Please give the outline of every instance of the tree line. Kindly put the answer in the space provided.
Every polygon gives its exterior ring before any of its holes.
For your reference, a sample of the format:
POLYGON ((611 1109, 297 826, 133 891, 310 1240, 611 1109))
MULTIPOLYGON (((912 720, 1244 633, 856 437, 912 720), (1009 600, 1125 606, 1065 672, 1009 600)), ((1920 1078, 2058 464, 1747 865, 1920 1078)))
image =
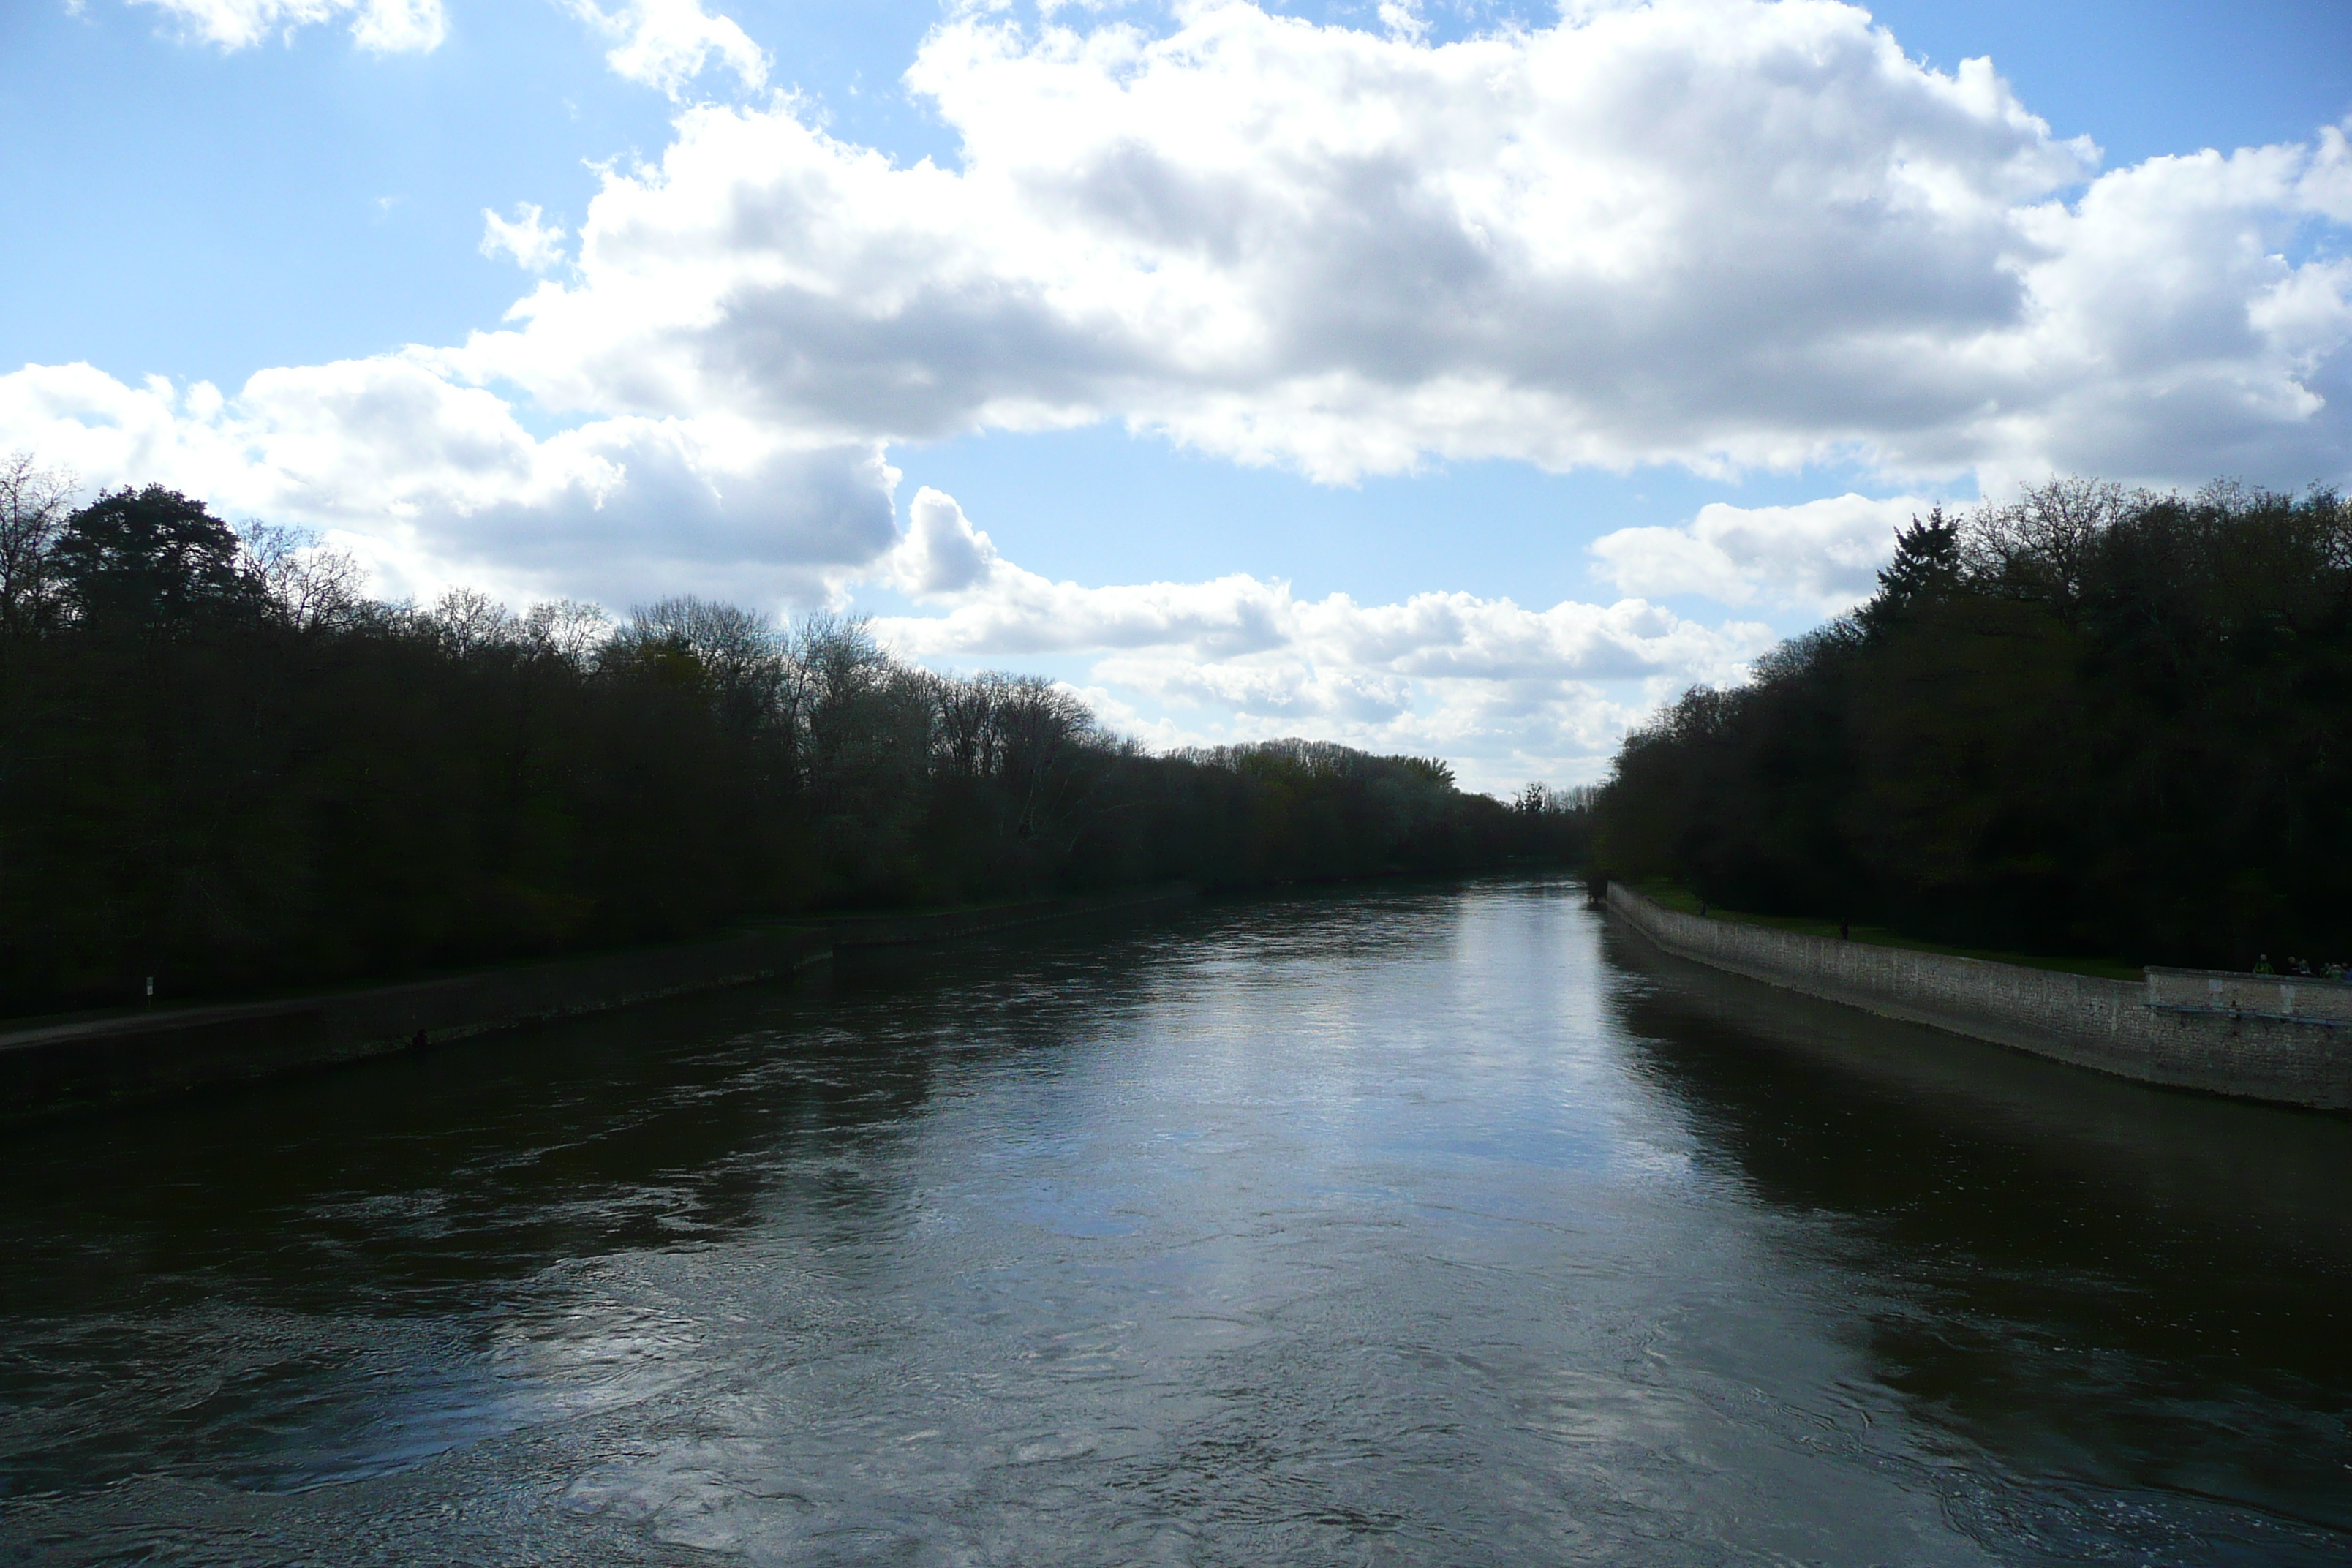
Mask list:
POLYGON ((1726 908, 1876 921, 1919 939, 2019 951, 2226 968, 2352 954, 2352 504, 2326 489, 2296 496, 2220 482, 2190 497, 2071 478, 2027 489, 2016 502, 1912 520, 1866 605, 1768 654, 1744 686, 1693 689, 1624 742, 1597 804, 1598 858, 1619 877, 1670 876, 1726 908))
POLYGON ((1451 873, 1579 858, 1588 842, 1589 800, 1535 785, 1511 805, 1459 790, 1445 763, 1295 740, 1159 755, 1106 731, 1079 698, 1034 676, 946 676, 896 660, 856 621, 819 616, 782 626, 734 605, 676 596, 611 619, 594 605, 556 601, 518 613, 478 592, 454 590, 429 607, 371 600, 357 563, 296 531, 228 526, 196 500, 157 486, 110 492, 77 508, 70 486, 22 457, 0 468, 0 1013, 124 1002, 145 990, 180 998, 321 984, 694 934, 803 911, 940 905, 1184 880, 1222 889, 1402 871, 1451 873))

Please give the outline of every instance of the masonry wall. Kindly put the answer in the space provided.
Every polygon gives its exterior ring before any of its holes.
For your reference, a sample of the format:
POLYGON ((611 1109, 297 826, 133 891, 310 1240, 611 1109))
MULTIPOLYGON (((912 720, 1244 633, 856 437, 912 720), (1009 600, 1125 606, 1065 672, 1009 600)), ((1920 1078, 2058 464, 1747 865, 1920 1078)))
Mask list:
POLYGON ((2145 1082, 2330 1110, 2352 1109, 2352 1024, 2311 1006, 2300 1016, 2201 1005, 2210 994, 2202 987, 2121 981, 1805 935, 1668 910, 1621 884, 1610 885, 1609 906, 1627 924, 1667 951, 1724 970, 1832 1001, 2145 1082))
POLYGON ((0 1035, 0 1121, 348 1060, 780 975, 831 957, 832 941, 822 931, 775 928, 678 945, 591 955, 363 990, 284 1000, 68 1021, 0 1035))
POLYGON ((363 990, 264 1002, 62 1020, 0 1034, 0 1122, 354 1059, 779 976, 847 951, 908 949, 1036 924, 1148 911, 1192 900, 1197 889, 1170 886, 1092 897, 1044 899, 959 910, 834 920, 820 929, 771 927, 670 946, 600 953, 363 990))
POLYGON ((2154 1005, 2189 1010, 2250 1014, 2352 1025, 2352 984, 2318 979, 2159 967, 2147 969, 2150 1002, 2154 1005))

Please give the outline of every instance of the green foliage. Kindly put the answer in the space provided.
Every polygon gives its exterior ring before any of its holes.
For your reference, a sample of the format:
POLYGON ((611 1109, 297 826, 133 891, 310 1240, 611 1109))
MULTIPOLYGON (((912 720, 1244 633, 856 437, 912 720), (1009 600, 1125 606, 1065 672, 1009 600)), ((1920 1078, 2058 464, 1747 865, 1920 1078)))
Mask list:
POLYGON ((1986 947, 2240 966, 2262 951, 2352 952, 2352 852, 2342 803, 2352 799, 2352 506, 2324 489, 2299 498, 2220 485, 2189 498, 2063 479, 1953 524, 1937 514, 1903 531, 1876 596, 1853 616, 1775 650, 1741 689, 1693 691, 1624 743, 1598 808, 1599 855, 1619 873, 1672 876, 1717 902, 1769 913, 1869 917, 1921 938, 1986 947))
POLYGON ((616 626, 591 605, 543 604, 524 616, 464 589, 425 609, 366 603, 355 563, 286 530, 230 531, 198 503, 161 489, 116 492, 68 515, 57 484, 20 461, 0 481, 0 1010, 15 1013, 131 1000, 151 974, 169 998, 346 982, 707 932, 742 919, 803 910, 954 903, 1181 879, 1216 887, 1580 858, 1591 801, 1537 787, 1513 805, 1458 791, 1444 763, 1292 740, 1160 757, 1105 733, 1073 693, 1034 677, 946 677, 895 662, 858 624, 820 616, 782 628, 737 607, 679 597, 640 608, 616 626))

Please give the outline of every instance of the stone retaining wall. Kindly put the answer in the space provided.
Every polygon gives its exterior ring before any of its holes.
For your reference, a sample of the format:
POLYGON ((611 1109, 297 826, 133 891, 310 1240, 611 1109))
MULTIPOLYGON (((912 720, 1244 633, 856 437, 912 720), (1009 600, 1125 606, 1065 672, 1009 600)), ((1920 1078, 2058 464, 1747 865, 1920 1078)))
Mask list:
POLYGON ((774 927, 698 942, 584 956, 356 991, 273 1001, 55 1022, 0 1035, 0 1121, 352 1059, 776 976, 831 957, 831 939, 822 931, 774 927))
POLYGON ((1168 886, 1100 896, 1038 900, 932 913, 838 919, 819 929, 781 926, 753 929, 703 942, 583 956, 376 988, 267 1002, 58 1020, 0 1034, 0 1122, 348 1060, 779 976, 832 959, 837 951, 898 948, 951 941, 1046 921, 1149 910, 1198 896, 1190 886, 1168 886))
POLYGON ((1730 972, 1822 998, 2145 1082, 2316 1108, 2352 1109, 2352 1023, 2326 1016, 2158 1002, 2159 981, 2135 983, 1811 936, 1668 910, 1622 884, 1612 883, 1608 904, 1627 924, 1669 952, 1730 972))
POLYGON ((2147 970, 2150 1005, 2162 1008, 2251 1015, 2352 1026, 2352 984, 2312 978, 2152 967, 2147 970))

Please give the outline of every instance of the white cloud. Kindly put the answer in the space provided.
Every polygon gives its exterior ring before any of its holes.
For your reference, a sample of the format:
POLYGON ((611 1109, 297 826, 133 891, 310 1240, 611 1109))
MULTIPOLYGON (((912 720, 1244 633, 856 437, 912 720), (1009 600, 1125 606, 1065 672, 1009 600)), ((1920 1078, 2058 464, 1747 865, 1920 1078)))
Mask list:
POLYGON ((2352 221, 2352 163, 2341 128, 2328 127, 2312 143, 2159 158, 2102 177, 2072 208, 2050 204, 2021 215, 2021 226, 2047 254, 2032 270, 2040 363, 2065 369, 2041 397, 1992 405, 1954 429, 1946 450, 1972 461, 1995 485, 2059 470, 2180 481, 2223 473, 2287 484, 2344 475, 2352 458, 2352 270, 2339 229, 2299 264, 2285 258, 2306 221, 2352 221))
POLYGON ((543 224, 541 209, 537 204, 518 204, 514 220, 502 219, 488 208, 483 211, 485 228, 479 249, 485 257, 508 256, 527 270, 542 273, 565 261, 564 231, 561 226, 543 224))
POLYGON ((129 0, 166 12, 188 37, 230 51, 251 47, 276 36, 289 39, 302 28, 348 16, 353 39, 361 47, 378 53, 430 52, 446 38, 446 24, 441 0, 129 0))
POLYGON ((1094 656, 1087 687, 1114 721, 1163 710, 1139 727, 1160 742, 1201 742, 1303 732, 1386 751, 1435 752, 1460 759, 1471 782, 1513 785, 1529 777, 1589 776, 1628 723, 1664 694, 1696 680, 1733 681, 1774 638, 1769 626, 1745 622, 1710 627, 1634 598, 1606 605, 1567 603, 1538 610, 1466 594, 1424 593, 1393 605, 1360 605, 1345 594, 1300 601, 1286 584, 1239 574, 1210 582, 1090 586, 1050 580, 1005 560, 950 496, 925 488, 910 510, 910 526, 879 574, 942 613, 877 619, 876 633, 907 656, 966 663, 1036 655, 1094 656))
POLYGON ((363 0, 358 6, 352 27, 353 38, 362 47, 377 52, 427 52, 437 47, 446 35, 446 20, 440 0, 363 0))
POLYGON ((158 481, 205 498, 219 513, 306 524, 361 542, 386 592, 423 592, 458 580, 512 595, 583 594, 617 604, 686 589, 723 592, 755 602, 816 598, 844 572, 876 559, 894 540, 890 493, 898 480, 875 443, 816 443, 728 417, 594 420, 543 439, 530 435, 492 392, 452 384, 412 357, 397 355, 257 374, 232 398, 205 382, 180 390, 160 376, 133 388, 85 364, 29 368, 0 377, 0 432, 97 486, 158 481))
POLYGON ((961 593, 981 585, 995 574, 1001 563, 990 536, 973 528, 954 498, 927 486, 919 490, 909 508, 908 531, 895 548, 882 577, 917 595, 961 593))
MULTIPOLYGON (((907 163, 828 136, 797 100, 683 108, 657 163, 606 173, 562 278, 541 279, 496 331, 357 362, 261 371, 236 393, 123 384, 79 365, 0 376, 0 447, 26 446, 104 481, 160 479, 241 509, 377 537, 396 581, 447 573, 572 592, 818 593, 860 572, 947 599, 896 633, 940 657, 1089 651, 1137 691, 1223 703, 1240 723, 1328 723, 1353 735, 1602 735, 1621 698, 1738 664, 1760 630, 1684 622, 1644 601, 1672 592, 1828 609, 1864 591, 1895 501, 1705 510, 1685 528, 1613 533, 1596 552, 1622 603, 1543 608, 1435 592, 1369 607, 1252 578, 1090 587, 1049 582, 1004 562, 946 497, 918 497, 904 541, 891 528, 887 443, 1114 420, 1243 462, 1284 464, 1334 483, 1452 459, 1513 458, 1553 468, 1677 463, 1711 474, 1836 460, 1904 485, 1972 477, 1982 490, 2064 469, 2150 483, 2352 478, 2352 153, 2339 127, 2301 143, 2160 159, 2100 174, 2093 147, 2054 140, 1984 60, 1931 72, 1858 10, 1821 0, 1679 0, 1570 6, 1561 24, 1429 47, 1395 5, 1381 34, 1316 26, 1230 0, 1192 0, 1159 33, 1075 5, 1024 25, 998 6, 961 6, 927 37, 906 79, 960 141, 957 166, 907 163)), ((614 68, 679 98, 714 68, 757 90, 769 62, 739 26, 689 0, 567 1, 611 37, 614 68)), ((371 47, 425 47, 443 28, 436 0, 152 0, 224 48, 339 19, 371 47)), ((490 248, 552 267, 563 239, 531 206, 485 224, 490 248)))
POLYGON ((674 100, 682 99, 691 83, 714 65, 731 70, 743 90, 756 90, 766 85, 769 58, 731 17, 704 12, 699 0, 631 0, 608 15, 592 0, 570 0, 572 13, 615 42, 606 57, 609 67, 622 78, 661 90, 674 100))
POLYGON ((1632 595, 1698 595, 1731 606, 1760 600, 1829 616, 1853 606, 1874 591, 1876 572, 1892 557, 1895 531, 1934 504, 1910 496, 1878 500, 1850 493, 1790 506, 1748 508, 1709 502, 1685 528, 1639 527, 1612 531, 1593 542, 1597 575, 1632 595))
POLYGON ((1112 21, 1080 29, 967 13, 933 30, 907 77, 961 138, 961 168, 901 164, 824 134, 795 102, 688 110, 658 166, 611 174, 583 225, 579 280, 545 288, 446 362, 454 374, 511 379, 558 406, 667 415, 719 405, 809 426, 908 439, 1115 418, 1242 461, 1283 463, 1334 482, 1448 458, 1514 458, 1554 468, 1670 461, 1713 472, 1837 459, 1920 477, 2086 467, 2128 479, 2196 479, 2223 469, 2287 482, 2346 469, 2352 310, 2352 264, 2295 244, 2352 208, 2343 139, 2153 163, 2096 177, 2089 144, 2056 142, 1981 59, 1948 77, 1921 68, 1860 11, 1820 1, 1664 0, 1438 47, 1210 2, 1183 8, 1165 37, 1112 21))
POLYGON ((1428 28, 1427 21, 1422 14, 1419 0, 1379 0, 1376 9, 1377 17, 1390 36, 1419 43, 1426 38, 1428 28))

